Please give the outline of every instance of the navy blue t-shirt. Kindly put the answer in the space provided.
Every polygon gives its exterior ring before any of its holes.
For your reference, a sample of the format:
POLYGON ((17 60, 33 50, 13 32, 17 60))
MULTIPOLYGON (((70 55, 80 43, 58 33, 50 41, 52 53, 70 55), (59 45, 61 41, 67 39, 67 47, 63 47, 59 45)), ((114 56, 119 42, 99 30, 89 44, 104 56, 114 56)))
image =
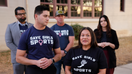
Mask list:
POLYGON ((59 42, 60 44, 61 50, 64 50, 67 46, 69 42, 69 36, 74 36, 74 32, 72 27, 66 24, 63 26, 59 26, 56 24, 52 26, 51 29, 57 34, 59 38, 59 42))
POLYGON ((19 44, 18 49, 22 50, 26 50, 27 52, 27 58, 31 59, 38 60, 42 58, 45 58, 43 57, 50 59, 48 58, 53 58, 54 54, 53 53, 52 48, 54 49, 59 48, 59 40, 57 36, 51 29, 46 26, 47 27, 43 30, 38 30, 33 26, 31 27, 23 33, 19 42, 19 44))
POLYGON ((65 60, 64 62, 66 66, 71 66, 72 72, 72 74, 97 74, 99 71, 99 69, 103 69, 108 67, 107 66, 106 58, 102 49, 98 48, 91 48, 88 50, 84 50, 81 48, 77 48, 79 49, 70 49, 68 53, 66 55, 65 60))
POLYGON ((23 26, 19 25, 21 35, 22 34, 28 29, 28 26, 26 25, 23 26))

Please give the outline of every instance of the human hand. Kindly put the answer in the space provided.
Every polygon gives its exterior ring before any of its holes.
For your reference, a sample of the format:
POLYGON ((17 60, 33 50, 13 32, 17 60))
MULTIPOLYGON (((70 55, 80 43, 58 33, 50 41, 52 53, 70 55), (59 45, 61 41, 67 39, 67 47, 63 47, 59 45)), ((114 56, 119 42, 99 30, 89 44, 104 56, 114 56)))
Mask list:
POLYGON ((64 57, 66 54, 65 55, 64 50, 61 50, 62 57, 64 57))
POLYGON ((44 69, 45 69, 51 65, 52 64, 52 60, 51 59, 43 58, 39 60, 38 60, 36 65, 41 68, 44 69))
POLYGON ((102 42, 103 43, 98 43, 98 46, 102 47, 103 49, 105 46, 106 45, 102 42))
POLYGON ((110 45, 110 43, 108 42, 103 42, 105 46, 105 47, 110 45))
POLYGON ((40 68, 45 69, 50 66, 53 62, 52 59, 43 58, 40 60, 44 62, 42 63, 41 64, 40 68))

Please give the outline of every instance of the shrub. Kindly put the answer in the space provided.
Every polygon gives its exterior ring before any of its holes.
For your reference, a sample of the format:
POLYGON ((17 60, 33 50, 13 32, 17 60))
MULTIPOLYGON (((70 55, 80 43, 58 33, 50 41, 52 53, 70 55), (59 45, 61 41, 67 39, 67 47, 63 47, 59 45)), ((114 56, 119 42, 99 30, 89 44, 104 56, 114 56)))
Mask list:
POLYGON ((78 37, 80 30, 84 27, 80 25, 76 23, 77 24, 71 24, 72 27, 74 31, 75 39, 78 40, 78 39, 79 35, 78 37))

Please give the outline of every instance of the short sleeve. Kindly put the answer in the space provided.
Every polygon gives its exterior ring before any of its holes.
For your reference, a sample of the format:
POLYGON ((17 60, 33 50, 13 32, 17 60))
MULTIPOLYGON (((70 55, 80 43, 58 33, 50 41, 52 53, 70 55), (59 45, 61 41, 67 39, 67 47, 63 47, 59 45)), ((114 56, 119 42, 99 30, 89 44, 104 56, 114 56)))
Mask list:
POLYGON ((59 43, 59 39, 57 35, 54 33, 54 42, 53 49, 59 48, 60 47, 59 43))
POLYGON ((72 60, 72 49, 70 49, 66 55, 65 58, 64 62, 66 66, 71 66, 72 60))
POLYGON ((107 61, 104 53, 102 49, 99 55, 99 62, 98 66, 99 64, 99 69, 102 69, 107 68, 107 61))
POLYGON ((72 27, 70 26, 69 32, 69 36, 74 36, 74 31, 72 27))

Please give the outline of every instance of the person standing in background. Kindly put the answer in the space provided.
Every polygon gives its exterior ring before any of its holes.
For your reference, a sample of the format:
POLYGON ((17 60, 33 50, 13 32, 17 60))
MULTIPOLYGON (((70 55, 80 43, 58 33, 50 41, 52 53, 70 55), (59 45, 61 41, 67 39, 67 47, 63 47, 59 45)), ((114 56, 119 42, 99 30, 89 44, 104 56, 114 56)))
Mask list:
POLYGON ((55 67, 57 68, 57 73, 55 74, 60 74, 61 69, 61 65, 63 64, 63 68, 65 69, 65 65, 64 62, 65 56, 66 54, 69 50, 74 44, 74 38, 75 40, 73 28, 67 24, 64 23, 65 15, 64 17, 64 12, 62 10, 58 10, 57 12, 56 10, 56 15, 55 19, 57 20, 57 24, 53 25, 51 28, 58 36, 59 37, 59 41, 61 49, 62 59, 59 61, 55 63, 55 67))
POLYGON ((25 69, 24 65, 20 64, 17 62, 16 61, 16 53, 18 46, 21 35, 30 27, 34 24, 29 23, 25 21, 26 19, 26 12, 24 8, 22 7, 17 7, 15 10, 15 17, 16 17, 18 21, 10 24, 8 25, 6 30, 5 37, 5 41, 7 46, 11 51, 11 59, 13 67, 14 74, 24 74, 24 71, 25 69))
POLYGON ((114 69, 116 66, 116 57, 115 50, 118 49, 119 45, 118 38, 115 30, 111 29, 109 20, 107 16, 106 15, 102 15, 99 19, 99 23, 98 24, 97 29, 94 30, 96 36, 97 42, 99 47, 103 49, 104 52, 107 59, 108 69, 107 67, 106 74, 113 74, 114 73, 114 69))

